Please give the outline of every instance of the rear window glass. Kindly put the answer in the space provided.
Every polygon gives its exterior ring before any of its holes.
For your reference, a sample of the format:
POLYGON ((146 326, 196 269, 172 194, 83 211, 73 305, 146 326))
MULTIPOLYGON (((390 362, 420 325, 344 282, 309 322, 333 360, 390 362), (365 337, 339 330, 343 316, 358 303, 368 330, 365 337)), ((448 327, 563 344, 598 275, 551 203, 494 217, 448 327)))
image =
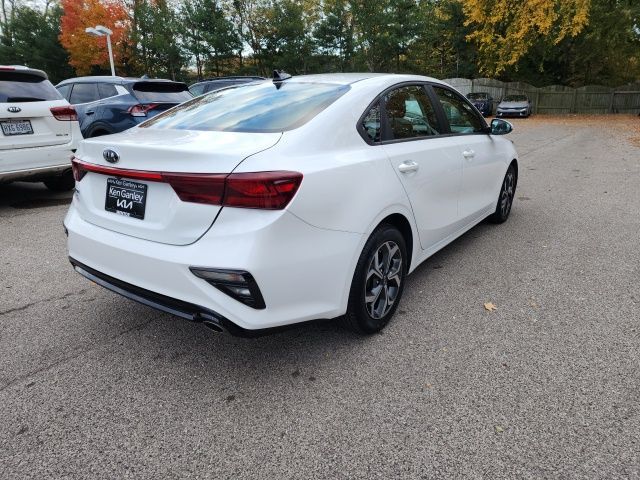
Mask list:
POLYGON ((133 91, 136 98, 142 103, 181 103, 193 98, 185 84, 169 82, 139 82, 133 85, 133 91))
POLYGON ((258 84, 250 84, 211 93, 195 99, 156 117, 141 125, 142 127, 193 130, 245 132, 279 132, 297 128, 310 120, 349 90, 350 86, 333 84, 285 82, 277 85, 269 80, 258 84))
POLYGON ((10 72, 0 72, 0 103, 17 102, 31 102, 59 100, 63 98, 53 85, 47 80, 39 76, 24 73, 10 72))

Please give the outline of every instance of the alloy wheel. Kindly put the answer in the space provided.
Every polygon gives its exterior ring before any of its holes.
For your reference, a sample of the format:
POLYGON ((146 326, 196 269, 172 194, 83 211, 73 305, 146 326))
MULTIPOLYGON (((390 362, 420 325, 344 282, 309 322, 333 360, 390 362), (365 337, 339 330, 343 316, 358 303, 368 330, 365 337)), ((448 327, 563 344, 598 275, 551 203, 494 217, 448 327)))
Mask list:
POLYGON ((513 171, 509 169, 509 171, 505 177, 501 193, 500 204, 501 213, 504 219, 509 213, 513 202, 513 198, 515 190, 515 177, 513 171))
POLYGON ((402 272, 403 264, 402 253, 398 245, 392 241, 388 241, 379 246, 370 260, 366 275, 365 286, 365 304, 367 312, 373 319, 381 319, 391 310, 399 294, 402 280, 402 272))

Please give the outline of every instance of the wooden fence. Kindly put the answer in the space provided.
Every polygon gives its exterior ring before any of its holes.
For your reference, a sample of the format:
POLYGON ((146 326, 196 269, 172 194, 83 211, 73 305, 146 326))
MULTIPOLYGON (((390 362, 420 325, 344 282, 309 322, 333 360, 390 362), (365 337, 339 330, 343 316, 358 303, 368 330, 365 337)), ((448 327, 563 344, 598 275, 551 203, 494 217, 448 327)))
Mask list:
POLYGON ((588 86, 577 88, 573 88, 557 85, 538 88, 523 82, 504 82, 497 80, 485 78, 474 79, 456 78, 444 80, 465 95, 472 92, 488 92, 494 99, 494 110, 501 97, 512 94, 526 94, 531 101, 534 113, 551 114, 585 113, 590 114, 617 113, 636 114, 640 113, 640 83, 616 88, 611 88, 600 86, 588 86))

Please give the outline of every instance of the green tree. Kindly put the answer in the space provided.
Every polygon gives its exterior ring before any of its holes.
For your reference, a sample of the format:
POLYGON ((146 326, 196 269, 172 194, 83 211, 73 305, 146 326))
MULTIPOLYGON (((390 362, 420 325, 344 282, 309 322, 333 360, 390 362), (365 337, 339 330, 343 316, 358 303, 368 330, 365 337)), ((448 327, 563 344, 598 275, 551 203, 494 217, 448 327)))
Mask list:
POLYGON ((7 23, 3 25, 2 35, 0 39, 0 64, 19 64, 44 70, 49 76, 52 82, 56 83, 66 78, 73 76, 74 72, 68 63, 68 55, 59 42, 61 9, 56 3, 43 11, 25 6, 17 6, 12 9, 7 23))

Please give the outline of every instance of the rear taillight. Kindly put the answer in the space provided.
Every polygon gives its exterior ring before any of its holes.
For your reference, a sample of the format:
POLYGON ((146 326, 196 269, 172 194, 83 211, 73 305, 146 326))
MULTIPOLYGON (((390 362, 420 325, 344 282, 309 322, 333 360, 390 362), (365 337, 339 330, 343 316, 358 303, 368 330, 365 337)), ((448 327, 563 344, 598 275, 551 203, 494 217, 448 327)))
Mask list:
POLYGON ((78 121, 77 113, 73 106, 62 106, 60 107, 54 107, 50 108, 50 110, 55 119, 59 121, 78 121))
POLYGON ((158 104, 140 104, 132 106, 128 109, 128 113, 132 116, 137 117, 146 117, 148 112, 156 108, 158 104))
POLYGON ((148 181, 168 183, 174 190, 180 199, 186 202, 234 207, 277 210, 285 208, 293 198, 301 183, 303 176, 300 172, 282 171, 242 173, 230 174, 200 174, 130 170, 85 163, 74 157, 72 163, 74 178, 78 183, 88 171, 117 177, 148 181))
POLYGON ((277 171, 273 172, 240 173, 227 176, 224 200, 223 204, 227 206, 263 209, 283 209, 291 200, 295 194, 302 180, 302 174, 297 172, 288 172, 277 171))

